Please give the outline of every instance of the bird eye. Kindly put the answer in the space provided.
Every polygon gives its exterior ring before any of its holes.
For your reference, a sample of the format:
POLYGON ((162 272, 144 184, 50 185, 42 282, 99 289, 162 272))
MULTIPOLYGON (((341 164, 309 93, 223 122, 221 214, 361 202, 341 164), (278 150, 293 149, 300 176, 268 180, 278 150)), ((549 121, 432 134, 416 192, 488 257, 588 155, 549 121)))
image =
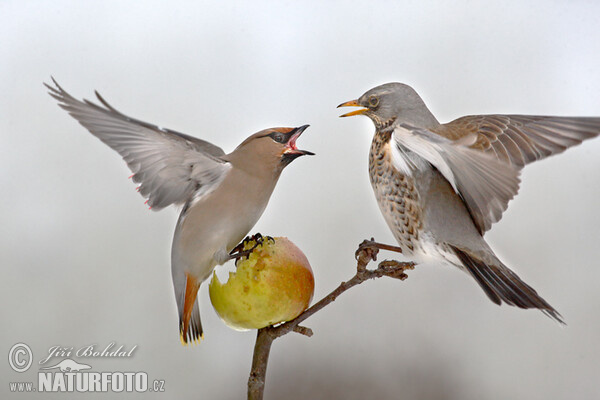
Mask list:
POLYGON ((280 143, 284 143, 285 141, 285 135, 280 132, 274 132, 271 137, 277 142, 280 143))
POLYGON ((379 99, 374 95, 370 95, 368 99, 369 105, 371 107, 376 107, 379 103, 379 99))

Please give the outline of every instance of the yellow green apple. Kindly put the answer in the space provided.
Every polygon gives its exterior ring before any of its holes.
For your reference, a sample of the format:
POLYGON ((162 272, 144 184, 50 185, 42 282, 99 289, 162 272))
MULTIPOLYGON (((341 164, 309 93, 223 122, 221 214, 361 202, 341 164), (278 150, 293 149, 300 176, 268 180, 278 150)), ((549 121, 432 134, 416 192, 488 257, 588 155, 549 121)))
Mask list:
MULTIPOLYGON (((288 239, 284 237, 276 237, 272 240, 266 237, 250 254, 248 258, 244 256, 236 261, 236 272, 230 272, 228 281, 222 284, 214 272, 209 287, 210 298, 216 312, 227 325, 237 330, 259 329, 264 327, 293 319, 308 308, 314 292, 314 279, 311 267, 304 253, 288 239)), ((244 250, 250 250, 255 244, 254 240, 244 242, 244 250)))

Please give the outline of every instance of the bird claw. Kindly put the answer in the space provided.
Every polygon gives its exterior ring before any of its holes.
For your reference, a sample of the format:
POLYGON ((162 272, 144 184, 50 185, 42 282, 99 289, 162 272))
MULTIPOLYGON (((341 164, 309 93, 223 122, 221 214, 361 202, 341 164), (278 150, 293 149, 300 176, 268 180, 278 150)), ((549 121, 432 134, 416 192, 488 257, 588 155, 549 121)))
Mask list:
POLYGON ((367 259, 375 261, 377 260, 377 256, 379 249, 376 245, 377 244, 372 237, 371 240, 364 239, 358 246, 357 250, 355 252, 355 259, 359 260, 358 259, 363 252, 367 258, 367 259))
POLYGON ((264 236, 264 238, 268 240, 269 241, 271 241, 274 245, 275 243, 275 239, 273 237, 269 236, 264 236))
POLYGON ((380 263, 379 267, 383 272, 384 275, 393 278, 403 280, 408 279, 408 275, 404 272, 407 270, 413 270, 416 263, 410 262, 401 262, 394 260, 385 260, 380 263))
POLYGON ((376 261, 376 257, 379 250, 386 250, 395 252, 402 253, 401 247, 389 245, 377 242, 372 238, 369 240, 364 240, 360 243, 358 248, 355 253, 355 257, 358 261, 361 252, 365 252, 368 257, 374 261, 376 261))
POLYGON ((258 232, 252 236, 248 236, 239 244, 230 251, 230 259, 235 259, 236 261, 245 256, 248 259, 251 253, 260 245, 269 240, 275 243, 275 239, 270 236, 264 236, 258 232), (253 247, 249 249, 244 250, 245 245, 250 241, 254 241, 255 243, 253 247))

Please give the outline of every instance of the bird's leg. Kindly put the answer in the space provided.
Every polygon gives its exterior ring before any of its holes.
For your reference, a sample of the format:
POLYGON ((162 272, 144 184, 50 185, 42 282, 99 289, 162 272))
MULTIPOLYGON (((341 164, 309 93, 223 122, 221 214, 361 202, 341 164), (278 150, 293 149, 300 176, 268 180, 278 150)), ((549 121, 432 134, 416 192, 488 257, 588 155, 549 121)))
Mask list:
POLYGON ((374 237, 369 240, 364 240, 359 244, 358 248, 355 253, 355 258, 359 259, 358 258, 359 254, 364 250, 368 250, 373 253, 374 253, 372 257, 374 261, 376 261, 376 257, 378 250, 386 250, 395 252, 402 253, 402 249, 400 247, 379 243, 374 241, 374 237))
POLYGON ((271 240, 274 244, 275 240, 270 236, 263 236, 259 233, 252 236, 248 236, 239 244, 231 250, 229 257, 237 260, 243 257, 249 258, 249 256, 258 246, 263 244, 265 240, 271 240), (255 243, 252 248, 245 250, 243 249, 249 241, 254 241, 255 243))
POLYGON ((232 249, 230 253, 229 254, 229 259, 233 259, 237 260, 243 257, 249 258, 249 256, 252 252, 258 245, 258 240, 255 244, 251 249, 245 250, 244 249, 244 248, 246 244, 251 239, 248 235, 242 242, 232 249))

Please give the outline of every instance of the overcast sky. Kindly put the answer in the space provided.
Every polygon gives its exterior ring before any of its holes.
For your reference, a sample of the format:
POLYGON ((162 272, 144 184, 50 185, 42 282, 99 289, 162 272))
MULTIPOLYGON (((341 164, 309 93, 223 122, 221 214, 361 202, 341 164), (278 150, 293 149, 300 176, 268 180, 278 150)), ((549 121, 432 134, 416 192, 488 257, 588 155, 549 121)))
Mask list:
MULTIPOLYGON (((0 397, 9 398, 8 381, 37 381, 38 363, 53 345, 78 348, 89 344, 138 346, 132 359, 86 359, 95 371, 146 371, 150 379, 165 379, 167 398, 244 398, 255 333, 230 331, 214 314, 205 284, 199 294, 206 339, 199 346, 184 348, 179 343, 177 313, 171 284, 170 247, 178 210, 148 211, 119 155, 96 139, 57 106, 41 84, 52 76, 75 97, 91 99, 96 89, 120 112, 205 139, 230 152, 247 136, 266 127, 311 125, 297 145, 318 155, 298 159, 284 171, 266 212, 253 231, 274 236, 287 236, 305 252, 315 272, 317 300, 354 274, 356 245, 368 236, 393 244, 393 238, 380 215, 367 176, 367 154, 374 127, 366 118, 339 119, 335 106, 385 82, 398 81, 412 85, 442 123, 467 114, 504 113, 600 116, 600 3, 592 1, 468 1, 210 2, 10 1, 0 1, 0 183, 3 201, 0 223, 1 307, 0 354, 7 354, 13 343, 24 342, 33 349, 34 365, 21 375, 2 362, 0 397)), ((520 193, 486 238, 501 258, 562 314, 569 326, 563 328, 539 312, 492 305, 473 279, 453 267, 419 265, 406 282, 384 279, 363 284, 305 322, 316 334, 311 338, 291 334, 276 341, 272 349, 265 398, 492 399, 600 398, 600 289, 600 207, 600 142, 599 138, 524 169, 520 193)), ((233 266, 218 267, 221 276, 233 266)))

